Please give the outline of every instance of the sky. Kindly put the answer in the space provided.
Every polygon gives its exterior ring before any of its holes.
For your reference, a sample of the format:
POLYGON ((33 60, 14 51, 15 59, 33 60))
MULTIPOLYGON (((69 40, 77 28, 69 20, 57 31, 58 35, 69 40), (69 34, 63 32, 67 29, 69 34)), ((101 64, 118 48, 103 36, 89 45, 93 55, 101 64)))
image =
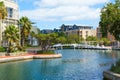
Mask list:
POLYGON ((36 26, 41 29, 39 30, 46 29, 52 29, 56 28, 59 29, 62 24, 71 25, 75 25, 73 24, 84 26, 93 26, 94 29, 99 26, 100 16, 100 11, 101 9, 106 3, 111 2, 113 1, 111 0, 18 0, 18 3, 20 11, 20 17, 25 16, 26 16, 33 22, 35 22, 34 26, 36 26))

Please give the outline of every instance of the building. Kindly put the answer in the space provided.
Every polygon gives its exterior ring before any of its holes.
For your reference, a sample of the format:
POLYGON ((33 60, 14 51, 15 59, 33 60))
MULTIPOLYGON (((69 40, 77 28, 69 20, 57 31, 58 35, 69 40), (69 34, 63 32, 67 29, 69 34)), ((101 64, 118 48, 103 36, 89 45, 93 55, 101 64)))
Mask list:
MULTIPOLYGON (((120 42, 116 40, 114 36, 112 34, 111 35, 109 31, 107 34, 107 39, 111 41, 112 48, 115 49, 120 49, 120 42)), ((101 26, 97 27, 97 36, 99 39, 103 37, 101 31, 100 32, 100 27, 101 26)))
POLYGON ((54 31, 50 29, 45 29, 41 30, 42 35, 43 34, 47 34, 55 32, 54 31))
MULTIPOLYGON (((32 46, 38 46, 39 44, 39 42, 37 38, 33 37, 30 35, 29 34, 28 41, 29 39, 29 44, 32 46)), ((39 30, 36 26, 32 26, 31 28, 31 32, 35 32, 33 33, 37 34, 39 33, 39 30)))
MULTIPOLYGON (((107 34, 107 38, 112 42, 116 41, 115 40, 115 38, 112 34, 111 35, 109 31, 107 34)), ((97 38, 100 38, 98 39, 102 38, 102 34, 100 30, 100 26, 98 27, 97 28, 97 38)))
POLYGON ((96 30, 95 30, 90 26, 84 26, 70 25, 64 25, 64 23, 61 27, 61 31, 63 31, 66 35, 70 36, 68 35, 73 34, 77 35, 82 38, 85 39, 89 36, 96 36, 96 30))
POLYGON ((0 0, 1 1, 3 1, 5 5, 6 9, 7 7, 7 12, 8 16, 6 17, 7 18, 1 21, 0 30, 0 44, 2 40, 2 36, 4 35, 2 35, 7 26, 11 25, 9 24, 15 24, 13 25, 18 26, 19 14, 19 8, 17 2, 14 0, 0 0))
POLYGON ((110 33, 110 32, 107 33, 107 37, 111 42, 112 48, 115 49, 120 49, 120 41, 117 41, 113 35, 111 34, 110 33))
POLYGON ((64 31, 62 32, 67 31, 73 30, 84 29, 92 29, 92 26, 80 26, 73 24, 75 25, 64 25, 64 23, 61 27, 61 31, 64 31))
POLYGON ((61 32, 61 29, 58 29, 54 28, 53 32, 61 32))
POLYGON ((98 39, 102 38, 102 34, 100 30, 100 27, 97 27, 97 31, 96 29, 97 33, 96 31, 97 37, 98 39))

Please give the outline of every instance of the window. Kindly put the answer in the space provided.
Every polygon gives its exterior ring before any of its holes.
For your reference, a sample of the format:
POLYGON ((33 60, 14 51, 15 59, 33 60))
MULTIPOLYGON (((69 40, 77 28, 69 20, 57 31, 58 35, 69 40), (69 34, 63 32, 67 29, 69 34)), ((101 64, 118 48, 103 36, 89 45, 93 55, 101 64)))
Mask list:
POLYGON ((13 16, 13 8, 8 8, 10 7, 7 8, 8 14, 8 18, 12 18, 13 16))

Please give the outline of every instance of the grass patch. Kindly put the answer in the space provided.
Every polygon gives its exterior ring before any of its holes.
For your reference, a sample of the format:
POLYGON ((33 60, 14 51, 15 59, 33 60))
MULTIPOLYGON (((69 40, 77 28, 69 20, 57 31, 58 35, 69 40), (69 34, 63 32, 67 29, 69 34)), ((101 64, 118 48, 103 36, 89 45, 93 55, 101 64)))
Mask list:
POLYGON ((116 65, 112 65, 110 71, 120 74, 120 60, 116 62, 116 65))
POLYGON ((41 50, 36 52, 38 53, 36 54, 55 54, 54 50, 49 50, 45 51, 41 50))

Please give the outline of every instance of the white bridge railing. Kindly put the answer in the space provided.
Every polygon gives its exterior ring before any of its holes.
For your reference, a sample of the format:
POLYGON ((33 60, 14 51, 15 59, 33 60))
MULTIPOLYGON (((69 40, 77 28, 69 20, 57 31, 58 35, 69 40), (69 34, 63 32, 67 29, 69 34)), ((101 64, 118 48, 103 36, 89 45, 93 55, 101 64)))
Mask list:
POLYGON ((61 50, 64 46, 65 47, 69 46, 75 48, 73 49, 78 48, 93 49, 98 49, 111 50, 113 48, 109 47, 105 47, 103 44, 102 46, 96 45, 97 46, 86 44, 57 44, 52 46, 55 48, 61 48, 61 50))

